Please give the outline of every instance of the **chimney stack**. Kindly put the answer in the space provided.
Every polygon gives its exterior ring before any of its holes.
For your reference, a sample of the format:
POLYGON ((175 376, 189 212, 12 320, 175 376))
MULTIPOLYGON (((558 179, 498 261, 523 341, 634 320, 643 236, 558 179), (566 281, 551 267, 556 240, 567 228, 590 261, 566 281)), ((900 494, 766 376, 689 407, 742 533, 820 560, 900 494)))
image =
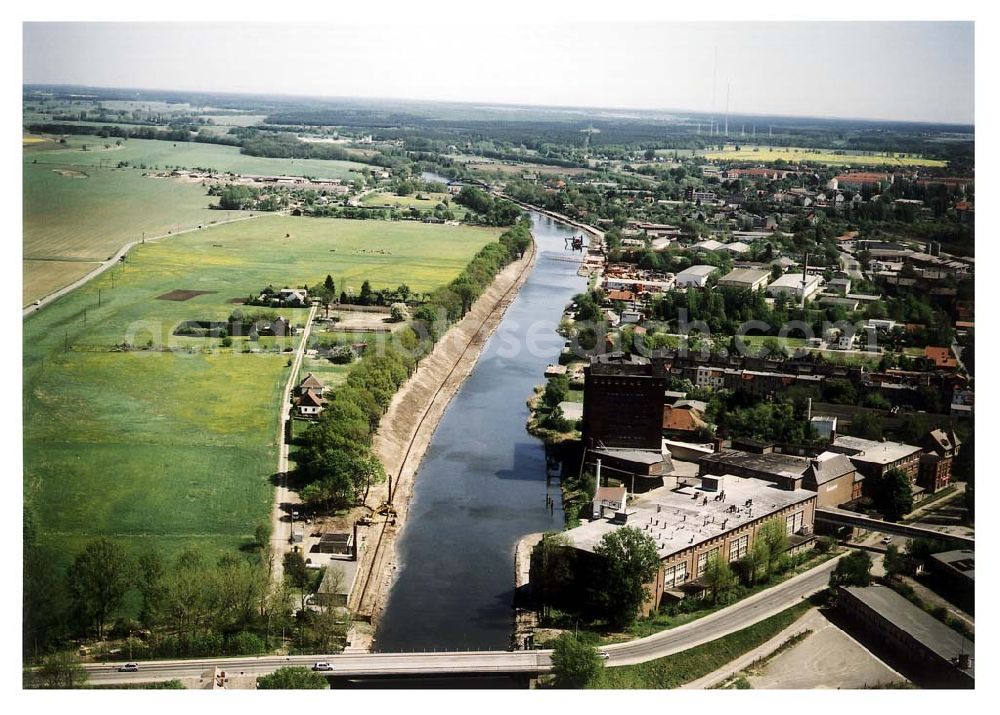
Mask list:
POLYGON ((595 520, 600 518, 602 510, 600 504, 598 496, 598 492, 601 486, 601 459, 598 458, 596 464, 595 492, 592 507, 592 518, 595 520))

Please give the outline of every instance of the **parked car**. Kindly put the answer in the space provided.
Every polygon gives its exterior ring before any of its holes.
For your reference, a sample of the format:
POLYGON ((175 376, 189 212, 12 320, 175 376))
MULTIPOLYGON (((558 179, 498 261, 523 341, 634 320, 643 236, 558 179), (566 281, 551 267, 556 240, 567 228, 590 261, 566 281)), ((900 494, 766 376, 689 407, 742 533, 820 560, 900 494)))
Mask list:
POLYGON ((118 672, 138 672, 138 665, 135 663, 127 663, 116 668, 118 672))
POLYGON ((598 651, 598 656, 604 660, 608 660, 610 658, 610 654, 605 651, 598 651))
POLYGON ((893 536, 891 535, 887 535, 882 539, 882 543, 888 545, 886 544, 890 544, 893 540, 893 536))
POLYGON ((332 671, 333 669, 332 665, 328 662, 316 662, 312 667, 312 671, 332 671))

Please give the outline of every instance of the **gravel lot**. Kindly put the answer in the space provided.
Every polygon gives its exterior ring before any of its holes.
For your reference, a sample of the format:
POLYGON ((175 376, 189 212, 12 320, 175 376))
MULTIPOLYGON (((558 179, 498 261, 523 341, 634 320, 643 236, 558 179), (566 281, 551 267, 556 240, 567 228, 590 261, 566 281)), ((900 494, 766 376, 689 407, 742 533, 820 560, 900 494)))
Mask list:
POLYGON ((747 678, 754 689, 857 689, 881 684, 906 682, 905 678, 877 658, 847 634, 828 621, 820 612, 814 611, 797 624, 802 628, 809 628, 814 632, 796 645, 775 657, 758 673, 747 678))

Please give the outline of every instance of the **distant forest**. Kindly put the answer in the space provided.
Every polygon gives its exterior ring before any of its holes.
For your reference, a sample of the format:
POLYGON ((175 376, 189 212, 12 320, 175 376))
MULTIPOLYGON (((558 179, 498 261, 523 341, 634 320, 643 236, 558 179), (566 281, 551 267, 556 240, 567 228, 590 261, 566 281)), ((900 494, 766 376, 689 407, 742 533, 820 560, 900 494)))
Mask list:
MULTIPOLYGON (((820 149, 917 153, 951 162, 958 170, 974 165, 974 126, 800 117, 729 115, 730 138, 708 135, 711 120, 722 121, 722 116, 691 112, 629 111, 629 117, 613 116, 609 110, 593 109, 589 114, 563 108, 509 107, 445 103, 347 99, 325 99, 76 87, 46 87, 24 86, 24 99, 66 99, 156 101, 212 107, 225 112, 249 112, 266 115, 265 124, 247 128, 234 128, 227 134, 197 135, 198 125, 167 128, 168 136, 155 137, 175 139, 178 130, 189 129, 193 140, 242 146, 245 153, 261 156, 352 159, 341 147, 295 142, 291 131, 342 128, 371 134, 378 141, 400 141, 408 152, 445 152, 450 147, 472 147, 477 155, 495 159, 525 158, 526 150, 532 162, 567 167, 580 165, 579 150, 602 154, 650 149, 683 150, 714 148, 725 142, 748 141, 755 127, 760 144, 777 147, 804 146, 820 149)), ((92 131, 78 125, 38 125, 28 129, 69 133, 110 132, 111 126, 92 131)), ((145 139, 151 127, 117 129, 145 139)), ((386 155, 366 161, 388 167, 395 162, 386 155)))

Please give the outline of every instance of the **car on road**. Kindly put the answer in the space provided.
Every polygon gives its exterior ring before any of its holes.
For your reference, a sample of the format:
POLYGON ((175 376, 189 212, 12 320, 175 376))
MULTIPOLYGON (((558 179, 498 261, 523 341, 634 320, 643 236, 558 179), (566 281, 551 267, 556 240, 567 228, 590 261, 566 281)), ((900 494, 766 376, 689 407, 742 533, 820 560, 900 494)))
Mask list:
POLYGON ((891 535, 887 535, 882 539, 882 543, 887 545, 891 543, 893 540, 893 536, 891 535))
POLYGON ((328 662, 317 662, 313 664, 312 669, 314 671, 332 671, 333 669, 332 665, 328 662))
POLYGON ((598 651, 598 654, 601 659, 606 660, 610 659, 610 654, 605 651, 598 651))
POLYGON ((138 665, 135 663, 127 663, 116 668, 118 672, 138 672, 138 665))

